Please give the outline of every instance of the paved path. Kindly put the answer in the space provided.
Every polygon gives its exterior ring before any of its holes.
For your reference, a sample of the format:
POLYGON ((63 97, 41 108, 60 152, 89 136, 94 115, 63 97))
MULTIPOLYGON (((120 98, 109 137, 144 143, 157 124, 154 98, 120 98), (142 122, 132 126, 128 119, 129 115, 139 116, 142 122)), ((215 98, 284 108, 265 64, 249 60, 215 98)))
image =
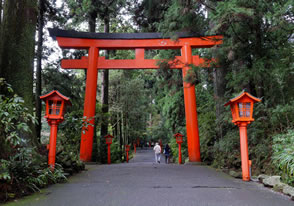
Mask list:
POLYGON ((10 205, 54 206, 231 206, 294 206, 294 201, 289 200, 287 196, 282 195, 265 188, 261 184, 250 182, 243 182, 239 179, 235 179, 223 173, 217 172, 213 169, 206 166, 184 165, 171 164, 167 165, 163 163, 159 164, 153 164, 154 158, 153 151, 149 150, 137 150, 136 156, 130 163, 107 165, 87 165, 88 170, 74 176, 69 179, 68 183, 53 185, 40 193, 18 201, 10 205))

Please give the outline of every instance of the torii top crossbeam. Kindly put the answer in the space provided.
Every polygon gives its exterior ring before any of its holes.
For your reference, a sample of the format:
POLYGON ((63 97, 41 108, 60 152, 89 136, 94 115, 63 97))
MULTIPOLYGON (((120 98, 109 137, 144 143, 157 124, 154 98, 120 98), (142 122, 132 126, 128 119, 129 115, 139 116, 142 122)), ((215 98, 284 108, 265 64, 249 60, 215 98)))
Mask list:
MULTIPOLYGON (((85 94, 84 115, 91 124, 82 132, 80 154, 80 159, 84 161, 90 161, 92 154, 94 127, 93 128, 96 104, 97 79, 98 69, 155 69, 160 67, 156 64, 158 60, 149 59, 145 59, 145 49, 181 49, 181 56, 176 57, 174 61, 169 62, 172 68, 178 69, 182 69, 183 79, 191 68, 190 65, 193 64, 197 66, 207 66, 206 61, 198 56, 192 56, 192 48, 209 48, 222 43, 222 36, 208 36, 196 37, 192 34, 184 33, 177 33, 178 39, 172 41, 169 37, 165 37, 158 33, 131 33, 126 34, 110 33, 93 33, 61 30, 57 29, 49 29, 50 35, 59 42, 58 43, 61 48, 84 49, 88 49, 88 57, 82 57, 81 59, 67 60, 62 60, 61 65, 63 69, 87 69, 86 89, 85 94), (99 49, 105 50, 126 49, 134 49, 136 55, 135 59, 125 59, 121 60, 111 59, 106 59, 103 57, 99 57, 99 49)), ((186 121, 187 136, 189 161, 193 162, 197 162, 201 161, 200 154, 200 148, 198 126, 196 101, 195 86, 183 81, 186 121)))
POLYGON ((160 33, 95 33, 83 32, 71 31, 56 29, 49 29, 50 34, 52 37, 57 39, 58 43, 61 48, 71 48, 80 49, 87 48, 95 46, 101 49, 134 49, 138 48, 155 49, 175 49, 180 48, 186 44, 188 44, 193 48, 209 48, 215 45, 222 43, 222 36, 217 35, 209 36, 195 37, 195 35, 188 33, 181 32, 176 34, 179 38, 176 40, 171 40, 170 37, 165 37, 160 33))
MULTIPOLYGON (((96 47, 100 49, 135 49, 136 59, 122 59, 109 60, 104 57, 98 57, 97 69, 155 69, 160 67, 157 65, 158 60, 144 58, 145 53, 145 49, 179 49, 188 44, 192 48, 208 48, 221 43, 223 38, 220 36, 192 37, 193 35, 186 33, 177 33, 178 39, 176 40, 172 40, 167 37, 162 37, 162 34, 158 33, 95 33, 70 31, 55 29, 49 29, 50 35, 55 39, 57 39, 59 46, 62 48, 87 49, 91 47, 96 47)), ((88 57, 83 57, 79 59, 70 60, 66 59, 62 60, 61 65, 64 69, 88 69, 88 57)), ((192 56, 192 65, 206 67, 209 62, 215 60, 206 61, 198 56, 192 56)), ((173 62, 169 62, 171 68, 181 69, 184 67, 182 56, 177 56, 173 62)))

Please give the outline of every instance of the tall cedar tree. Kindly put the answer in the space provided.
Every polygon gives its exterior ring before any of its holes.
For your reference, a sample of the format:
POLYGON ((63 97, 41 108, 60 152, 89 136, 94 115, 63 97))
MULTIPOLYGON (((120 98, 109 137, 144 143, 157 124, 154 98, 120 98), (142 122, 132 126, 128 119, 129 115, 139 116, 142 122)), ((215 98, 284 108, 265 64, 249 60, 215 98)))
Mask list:
MULTIPOLYGON (((4 2, 3 19, 1 31, 0 60, 0 76, 5 78, 9 84, 11 84, 15 92, 24 99, 26 107, 29 109, 30 113, 33 113, 33 63, 34 59, 35 37, 38 9, 37 0, 9 0, 4 2)), ((32 143, 37 143, 35 136, 34 138, 35 130, 34 125, 31 125, 31 129, 33 132, 32 139, 31 137, 32 143)))
POLYGON ((0 26, 1 28, 2 18, 2 14, 3 4, 3 0, 0 0, 0 26))
POLYGON ((42 82, 41 76, 42 64, 42 60, 43 40, 43 36, 44 22, 45 4, 45 0, 39 0, 38 9, 39 7, 38 22, 38 35, 37 50, 36 59, 37 57, 36 74, 36 95, 35 93, 36 116, 38 124, 36 126, 36 133, 38 141, 40 142, 41 136, 41 114, 42 110, 41 105, 41 101, 39 97, 41 96, 42 86, 41 88, 42 82))

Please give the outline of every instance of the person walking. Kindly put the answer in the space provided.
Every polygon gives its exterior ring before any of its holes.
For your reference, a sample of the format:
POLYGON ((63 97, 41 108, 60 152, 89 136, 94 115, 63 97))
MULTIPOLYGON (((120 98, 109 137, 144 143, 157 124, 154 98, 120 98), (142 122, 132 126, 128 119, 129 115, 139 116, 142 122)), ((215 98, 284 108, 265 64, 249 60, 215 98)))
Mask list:
POLYGON ((156 163, 160 163, 161 148, 157 142, 156 143, 153 149, 155 152, 155 161, 156 163))
POLYGON ((171 155, 171 150, 168 144, 167 143, 164 149, 165 159, 165 163, 168 164, 169 163, 170 153, 171 155))

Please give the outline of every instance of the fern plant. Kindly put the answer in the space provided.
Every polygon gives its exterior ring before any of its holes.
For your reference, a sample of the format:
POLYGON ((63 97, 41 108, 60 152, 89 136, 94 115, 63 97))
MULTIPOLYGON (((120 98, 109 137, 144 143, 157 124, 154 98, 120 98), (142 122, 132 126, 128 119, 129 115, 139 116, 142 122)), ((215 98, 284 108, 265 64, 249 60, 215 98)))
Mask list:
POLYGON ((282 175, 282 178, 288 183, 293 185, 294 183, 294 130, 287 130, 289 131, 285 134, 279 134, 274 136, 273 139, 273 154, 272 158, 273 162, 277 168, 281 171, 282 175))

